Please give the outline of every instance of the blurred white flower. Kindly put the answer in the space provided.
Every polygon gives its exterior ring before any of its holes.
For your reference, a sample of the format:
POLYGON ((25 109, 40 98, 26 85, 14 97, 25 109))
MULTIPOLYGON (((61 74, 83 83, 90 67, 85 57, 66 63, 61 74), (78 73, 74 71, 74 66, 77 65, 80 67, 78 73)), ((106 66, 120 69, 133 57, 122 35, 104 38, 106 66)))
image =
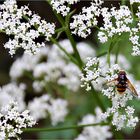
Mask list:
MULTIPOLYGON (((75 92, 79 89, 80 85, 80 71, 78 67, 74 64, 70 62, 69 61, 67 57, 56 45, 52 45, 49 49, 49 47, 43 48, 40 49, 40 53, 37 54, 32 56, 25 54, 20 58, 15 61, 12 66, 10 71, 10 75, 13 80, 16 80, 21 77, 25 75, 26 76, 30 75, 32 77, 33 83, 33 88, 34 88, 36 92, 40 92, 47 83, 48 82, 53 82, 59 85, 65 86, 70 90, 75 92), (14 72, 17 71, 17 73, 14 72)), ((83 61, 86 61, 87 56, 95 56, 95 52, 93 48, 88 44, 84 42, 79 42, 81 43, 77 43, 77 48, 83 61)), ((73 54, 73 49, 69 40, 67 39, 66 39, 59 42, 60 44, 68 53, 73 54)))
POLYGON ((48 111, 51 117, 52 125, 55 125, 59 123, 57 122, 63 122, 65 117, 68 113, 67 106, 68 106, 68 102, 66 100, 60 99, 54 99, 56 100, 52 99, 51 98, 50 103, 51 104, 48 108, 48 111))
POLYGON ((19 104, 18 108, 19 110, 17 111, 21 111, 25 109, 24 94, 25 96, 24 87, 22 85, 18 86, 17 85, 16 83, 10 83, 6 85, 5 85, 0 88, 0 96, 1 94, 0 99, 0 107, 4 107, 6 105, 12 100, 14 100, 19 104))
POLYGON ((33 99, 33 100, 28 103, 28 107, 27 107, 30 111, 30 113, 37 122, 40 118, 41 119, 48 117, 47 116, 47 111, 49 104, 48 106, 49 99, 50 101, 50 96, 47 94, 43 95, 41 97, 37 97, 33 99))
MULTIPOLYGON (((75 140, 96 140, 94 139, 99 140, 107 140, 105 139, 110 138, 112 137, 112 133, 109 131, 110 127, 108 126, 102 126, 98 125, 100 126, 89 126, 84 128, 82 132, 75 140)), ((90 124, 99 123, 102 121, 99 119, 101 114, 102 114, 102 112, 100 108, 96 108, 95 111, 96 111, 96 115, 89 114, 83 117, 82 122, 81 120, 80 124, 90 124)))
POLYGON ((20 77, 21 77, 27 72, 31 72, 35 67, 40 60, 45 57, 47 60, 46 55, 48 55, 49 51, 48 46, 46 47, 40 48, 39 53, 35 54, 37 55, 32 55, 32 56, 28 54, 25 54, 21 57, 17 59, 16 60, 12 65, 10 69, 10 77, 13 79, 11 80, 16 80, 20 77))
POLYGON ((33 99, 33 100, 28 103, 28 107, 27 107, 30 111, 30 113, 36 121, 40 121, 38 120, 43 119, 49 116, 47 115, 49 114, 51 121, 52 125, 56 125, 60 122, 63 122, 68 112, 68 111, 67 107, 68 103, 67 101, 59 98, 58 99, 54 99, 50 96, 47 94, 42 95, 41 97, 37 97, 33 99))

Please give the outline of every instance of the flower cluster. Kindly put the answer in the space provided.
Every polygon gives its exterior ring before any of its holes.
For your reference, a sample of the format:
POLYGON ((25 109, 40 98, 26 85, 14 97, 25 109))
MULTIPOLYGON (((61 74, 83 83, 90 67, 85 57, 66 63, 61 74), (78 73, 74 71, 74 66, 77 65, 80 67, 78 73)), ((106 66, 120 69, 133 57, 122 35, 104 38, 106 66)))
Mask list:
MULTIPOLYGON (((78 90, 80 86, 80 79, 79 74, 80 76, 80 71, 78 67, 74 64, 68 61, 68 59, 64 53, 55 45, 53 45, 53 46, 40 49, 40 53, 33 56, 28 56, 25 54, 20 58, 15 61, 12 66, 10 72, 10 76, 11 76, 13 80, 17 80, 19 78, 23 75, 27 76, 26 75, 26 73, 31 73, 34 80, 33 86, 36 92, 37 91, 38 92, 42 90, 45 85, 49 82, 53 82, 59 85, 65 86, 70 90, 74 91, 74 92, 78 90), (16 69, 17 73, 14 73, 16 69)), ((83 42, 81 42, 77 44, 77 48, 83 61, 86 61, 87 56, 91 56, 95 55, 95 53, 93 49, 87 44, 83 42)), ((68 53, 73 54, 73 50, 69 40, 63 40, 58 43, 68 52, 68 53)))
MULTIPOLYGON (((72 16, 73 21, 70 24, 70 28, 73 34, 77 35, 84 38, 91 34, 91 29, 92 27, 96 27, 98 30, 98 38, 102 44, 103 43, 104 43, 110 40, 110 39, 116 41, 114 42, 118 42, 121 37, 122 33, 124 35, 129 35, 129 40, 132 44, 132 55, 137 56, 135 55, 140 55, 139 35, 140 23, 140 6, 138 6, 138 11, 137 11, 133 13, 130 9, 130 7, 123 5, 119 7, 119 9, 115 7, 110 8, 106 7, 101 8, 103 1, 99 0, 100 1, 95 0, 97 1, 91 2, 91 6, 86 8, 86 7, 83 8, 81 13, 80 13, 76 15, 72 16), (98 22, 97 17, 98 17, 101 16, 103 20, 103 24, 102 25, 98 25, 98 22)), ((130 4, 132 4, 135 2, 140 2, 139 0, 130 0, 130 4)))
POLYGON ((70 11, 70 7, 67 5, 71 5, 78 2, 78 0, 51 0, 51 2, 52 8, 56 10, 58 14, 59 13, 62 14, 64 16, 66 16, 70 11))
POLYGON ((101 7, 100 6, 102 5, 103 1, 101 0, 98 1, 96 0, 93 2, 91 2, 91 6, 86 8, 87 7, 83 7, 82 12, 80 14, 76 15, 73 16, 72 19, 73 17, 73 21, 74 22, 70 23, 70 27, 72 31, 73 34, 76 34, 81 37, 85 38, 91 33, 91 29, 90 28, 97 25, 98 21, 97 22, 97 18, 100 14, 101 7))
POLYGON ((9 140, 14 138, 15 139, 19 139, 19 137, 18 136, 24 131, 22 130, 23 128, 32 127, 36 123, 33 118, 29 115, 29 111, 27 110, 26 110, 21 113, 18 112, 19 108, 18 110, 18 105, 17 103, 12 101, 13 102, 11 102, 6 106, 1 109, 0 118, 0 138, 1 140, 5 140, 5 139, 9 140))
MULTIPOLYGON (((81 80, 82 81, 84 81, 84 86, 86 85, 88 90, 92 89, 88 86, 90 85, 94 85, 92 86, 96 89, 95 85, 95 81, 97 85, 97 87, 102 87, 100 88, 101 89, 97 88, 98 90, 102 90, 103 95, 107 96, 111 101, 112 103, 112 107, 108 108, 106 112, 101 115, 103 120, 106 120, 109 116, 113 116, 112 124, 115 126, 116 126, 117 130, 121 130, 122 128, 129 127, 131 128, 136 126, 138 119, 137 117, 134 117, 134 108, 130 106, 128 106, 127 102, 133 98, 131 91, 127 89, 124 94, 119 94, 116 90, 116 82, 118 81, 114 81, 118 76, 118 74, 121 69, 118 64, 112 64, 111 68, 109 68, 103 65, 101 60, 100 59, 94 58, 90 58, 86 65, 86 72, 84 68, 84 71, 81 80), (99 71, 94 69, 96 68, 100 68, 99 71), (103 82, 96 82, 96 78, 98 81, 102 81, 103 82), (97 67, 91 67, 95 65, 97 67), (98 67, 97 66, 98 63, 98 67), (87 76, 84 76, 85 75, 87 76)), ((131 76, 132 81, 134 81, 134 80, 131 76)), ((137 89, 138 91, 139 94, 139 89, 137 89)))
MULTIPOLYGON (((75 140, 95 140, 93 139, 100 140, 107 140, 105 139, 110 138, 112 137, 112 133, 110 132, 109 131, 110 127, 108 126, 88 126, 90 127, 85 127, 82 132, 75 140)), ((100 117, 100 116, 102 113, 100 108, 96 108, 95 111, 96 111, 96 115, 89 114, 83 117, 82 122, 81 120, 80 124, 90 124, 97 123, 101 122, 100 117)))
POLYGON ((105 8, 107 7, 101 9, 101 14, 103 18, 104 23, 102 28, 101 26, 100 29, 100 30, 98 34, 98 39, 101 40, 99 41, 103 43, 107 41, 108 41, 108 39, 113 37, 115 35, 120 35, 125 32, 130 32, 130 26, 129 26, 133 21, 132 15, 130 9, 129 11, 129 7, 125 6, 120 6, 120 9, 117 10, 115 7, 111 8, 109 12, 109 8, 105 8))
POLYGON ((15 52, 18 48, 22 48, 24 49, 26 53, 34 54, 39 50, 37 49, 41 47, 46 45, 45 44, 44 42, 49 40, 53 33, 54 35, 55 25, 52 23, 48 23, 44 20, 41 20, 41 17, 36 14, 33 14, 27 6, 21 6, 21 8, 18 8, 18 7, 15 0, 7 0, 3 3, 5 4, 0 5, 0 30, 4 32, 8 35, 10 36, 9 42, 5 43, 4 47, 9 49, 9 53, 12 55, 16 53, 15 52))
POLYGON ((139 55, 140 55, 140 48, 139 41, 140 39, 139 38, 140 24, 139 20, 140 18, 140 6, 138 6, 138 10, 136 14, 137 18, 138 18, 137 27, 133 27, 131 30, 130 35, 129 41, 130 40, 133 46, 133 51, 132 55, 136 56, 139 55))
POLYGON ((63 122, 65 117, 68 113, 67 107, 68 103, 66 100, 60 99, 55 99, 57 100, 51 99, 50 102, 51 105, 49 106, 48 111, 51 117, 52 123, 52 125, 55 125, 59 123, 57 122, 63 122))
POLYGON ((37 97, 33 99, 33 100, 28 103, 28 107, 27 107, 30 111, 31 114, 36 121, 40 120, 41 119, 46 118, 49 113, 51 119, 52 125, 56 125, 60 122, 63 122, 65 117, 68 113, 68 109, 67 108, 68 102, 65 100, 59 98, 55 99, 54 99, 47 94, 42 95, 41 97, 37 97))
POLYGON ((5 85, 0 88, 0 108, 2 108, 9 104, 11 100, 14 101, 16 101, 18 105, 18 111, 21 112, 26 109, 30 110, 30 113, 33 118, 37 121, 38 121, 47 117, 48 115, 49 114, 51 121, 52 124, 55 125, 59 123, 64 121, 65 117, 68 113, 68 107, 67 109, 68 103, 67 101, 63 99, 57 98, 56 99, 52 97, 48 94, 46 93, 39 97, 35 97, 31 100, 29 100, 26 104, 25 99, 25 84, 20 84, 19 86, 15 83, 10 83, 6 85, 5 85))
POLYGON ((133 45, 133 50, 132 55, 137 56, 135 55, 140 55, 140 51, 139 46, 140 48, 139 41, 139 34, 138 36, 139 31, 138 28, 132 28, 131 32, 130 33, 130 38, 129 39, 133 45))
POLYGON ((81 85, 82 87, 86 86, 86 89, 87 91, 91 89, 90 83, 89 82, 93 81, 94 83, 92 84, 96 83, 97 85, 99 78, 98 80, 99 76, 100 78, 101 70, 99 66, 99 59, 95 57, 96 58, 88 58, 88 62, 87 62, 86 66, 83 71, 84 71, 82 75, 81 76, 81 80, 83 83, 83 85, 81 85))
POLYGON ((21 111, 25 109, 25 104, 24 100, 25 92, 24 93, 25 86, 24 84, 20 84, 19 86, 15 83, 10 83, 6 85, 5 85, 0 88, 0 108, 3 107, 8 104, 11 100, 15 100, 18 104, 18 108, 19 110, 17 111, 21 111))

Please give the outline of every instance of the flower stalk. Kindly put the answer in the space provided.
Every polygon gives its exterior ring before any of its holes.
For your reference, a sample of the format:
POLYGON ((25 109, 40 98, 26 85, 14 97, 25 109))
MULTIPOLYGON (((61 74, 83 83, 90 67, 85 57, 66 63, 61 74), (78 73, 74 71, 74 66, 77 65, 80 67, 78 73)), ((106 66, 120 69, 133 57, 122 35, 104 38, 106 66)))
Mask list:
POLYGON ((23 129, 24 132, 41 132, 46 131, 44 132, 48 131, 46 132, 50 131, 48 132, 56 131, 60 131, 73 129, 77 129, 91 126, 99 126, 97 125, 104 126, 109 124, 107 123, 102 122, 100 123, 88 124, 78 125, 74 126, 76 125, 64 127, 49 128, 31 128, 23 129))

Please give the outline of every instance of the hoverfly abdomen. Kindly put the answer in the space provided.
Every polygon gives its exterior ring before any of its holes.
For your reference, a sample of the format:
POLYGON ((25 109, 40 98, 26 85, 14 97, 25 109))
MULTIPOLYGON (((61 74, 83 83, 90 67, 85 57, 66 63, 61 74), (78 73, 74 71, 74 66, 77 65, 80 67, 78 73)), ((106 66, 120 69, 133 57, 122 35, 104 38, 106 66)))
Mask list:
POLYGON ((126 92, 125 91, 127 87, 126 83, 121 84, 123 83, 118 83, 116 87, 117 87, 117 91, 120 93, 126 92))

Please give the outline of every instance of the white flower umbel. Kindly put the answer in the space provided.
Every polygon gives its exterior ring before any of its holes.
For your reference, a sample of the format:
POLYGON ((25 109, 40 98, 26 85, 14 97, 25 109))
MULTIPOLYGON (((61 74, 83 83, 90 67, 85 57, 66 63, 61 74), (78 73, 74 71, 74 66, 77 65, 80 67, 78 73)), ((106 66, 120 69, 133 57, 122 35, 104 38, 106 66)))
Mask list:
POLYGON ((98 39, 99 39, 101 43, 107 42, 109 38, 111 38, 115 35, 121 35, 123 33, 130 32, 130 25, 133 21, 132 14, 130 10, 129 11, 129 7, 122 5, 124 6, 120 6, 120 9, 117 9, 114 7, 110 9, 105 7, 101 9, 101 14, 103 18, 104 23, 102 28, 101 26, 100 29, 100 30, 98 34, 98 39))
POLYGON ((25 85, 22 84, 19 86, 18 87, 16 83, 10 83, 6 85, 5 85, 0 88, 0 108, 5 106, 6 105, 12 100, 16 100, 19 105, 18 108, 19 110, 17 111, 21 111, 25 109, 25 105, 24 98, 25 94, 24 89, 25 89, 25 85))
POLYGON ((40 119, 46 118, 47 116, 47 111, 49 104, 48 103, 50 99, 50 96, 47 94, 43 95, 41 97, 37 97, 33 99, 33 100, 28 103, 28 109, 29 109, 31 114, 36 121, 38 121, 40 119))
POLYGON ((19 135, 24 131, 22 130, 23 128, 32 127, 34 124, 35 126, 36 121, 29 115, 29 111, 27 110, 23 111, 25 112, 19 113, 18 110, 18 104, 16 102, 12 101, 9 103, 10 104, 6 106, 1 109, 0 118, 0 134, 1 134, 0 136, 1 140, 6 140, 15 139, 19 140, 19 135))
POLYGON ((68 109, 67 108, 68 102, 65 100, 58 98, 59 99, 54 99, 50 96, 47 94, 42 95, 41 97, 37 97, 33 99, 33 100, 28 103, 28 108, 30 111, 30 113, 36 121, 40 121, 38 120, 46 118, 49 116, 50 116, 51 121, 52 125, 56 125, 60 122, 63 122, 65 118, 68 113, 68 109))
POLYGON ((133 50, 132 55, 136 56, 140 55, 140 42, 139 44, 140 40, 139 38, 140 26, 140 20, 139 22, 140 18, 140 6, 138 6, 138 10, 136 14, 137 20, 136 25, 137 23, 136 27, 132 28, 130 34, 129 40, 130 40, 133 46, 132 45, 133 49, 131 50, 133 50))
POLYGON ((55 12, 62 14, 64 16, 66 16, 70 11, 70 7, 68 6, 78 2, 80 0, 51 0, 51 4, 53 9, 57 11, 55 12))
POLYGON ((73 16, 72 19, 73 17, 73 22, 70 23, 70 28, 72 31, 72 33, 84 38, 85 38, 91 33, 91 29, 92 27, 97 25, 98 21, 97 22, 97 17, 99 17, 101 8, 101 6, 103 2, 102 0, 96 1, 98 0, 94 0, 94 2, 91 2, 91 6, 89 7, 84 7, 82 8, 82 12, 80 14, 76 15, 73 16))
POLYGON ((33 72, 32 71, 42 58, 46 58, 47 59, 46 55, 47 56, 49 52, 48 46, 47 46, 43 48, 40 48, 39 53, 35 54, 37 55, 32 55, 32 56, 28 54, 25 54, 21 57, 17 59, 16 60, 12 65, 10 69, 10 77, 13 79, 11 80, 16 80, 24 75, 28 74, 29 72, 33 72))
POLYGON ((16 53, 15 52, 18 48, 22 48, 24 49, 26 53, 33 54, 34 54, 39 51, 39 48, 45 46, 45 43, 43 42, 49 41, 49 38, 54 34, 55 26, 53 23, 48 23, 44 20, 41 20, 41 17, 35 14, 33 14, 32 10, 31 12, 27 6, 21 6, 21 8, 18 8, 18 7, 15 0, 7 0, 3 3, 5 4, 0 5, 0 11, 1 9, 0 16, 0 30, 4 32, 11 37, 7 43, 5 43, 4 47, 9 49, 9 53, 12 55, 16 53), (39 41, 39 40, 43 40, 44 41, 39 41))
POLYGON ((66 100, 60 99, 54 99, 56 100, 53 99, 51 100, 50 101, 51 105, 48 107, 48 111, 51 117, 52 125, 55 125, 59 123, 57 122, 63 122, 65 118, 65 117, 68 113, 68 108, 67 110, 68 102, 66 100))
MULTIPOLYGON (((88 126, 90 127, 85 127, 82 132, 75 140, 107 140, 105 139, 110 138, 112 137, 112 133, 109 131, 110 127, 108 126, 88 126)), ((100 122, 100 118, 99 120, 101 113, 102 113, 100 108, 96 108, 96 115, 89 114, 83 117, 82 122, 81 120, 80 124, 89 124, 98 123, 100 122)))
POLYGON ((83 84, 80 86, 85 87, 86 87, 86 89, 87 91, 91 89, 90 82, 97 84, 98 84, 99 80, 98 82, 101 72, 101 67, 100 69, 99 59, 95 57, 96 58, 87 58, 88 62, 86 64, 85 68, 83 69, 83 73, 81 75, 81 80, 83 84))
MULTIPOLYGON (((51 47, 46 46, 46 48, 40 48, 40 53, 37 54, 32 56, 25 54, 22 57, 17 59, 13 64, 10 71, 10 75, 12 79, 12 80, 16 80, 20 79, 20 77, 24 76, 30 78, 34 81, 33 83, 33 87, 36 92, 39 92, 44 89, 44 86, 49 82, 51 82, 66 87, 70 90, 74 92, 76 92, 80 87, 80 70, 75 64, 71 63, 67 57, 56 45, 52 45, 51 47)), ((81 42, 77 43, 77 48, 83 61, 86 61, 87 56, 95 56, 95 52, 89 44, 84 42, 81 42)), ((63 40, 62 39, 59 43, 66 51, 72 55, 74 53, 70 41, 67 39, 63 40)))
POLYGON ((118 64, 115 64, 110 67, 112 68, 108 68, 110 69, 106 71, 105 75, 105 79, 108 81, 114 80, 114 79, 118 77, 118 73, 120 70, 120 68, 118 64))
MULTIPOLYGON (((133 116, 134 114, 134 108, 127 105, 127 102, 133 98, 132 94, 127 90, 124 93, 120 94, 116 89, 115 83, 108 83, 108 87, 109 86, 107 89, 103 89, 102 92, 102 93, 110 99, 111 99, 112 105, 112 107, 108 108, 106 112, 102 114, 102 119, 104 120, 111 116, 113 117, 112 122, 113 125, 117 127, 116 128, 117 130, 121 130, 123 128, 127 127, 134 128, 136 125, 138 121, 138 118, 133 116)), ((110 81, 116 78, 119 71, 119 67, 117 65, 113 65, 106 73, 106 77, 107 81, 110 81)))

